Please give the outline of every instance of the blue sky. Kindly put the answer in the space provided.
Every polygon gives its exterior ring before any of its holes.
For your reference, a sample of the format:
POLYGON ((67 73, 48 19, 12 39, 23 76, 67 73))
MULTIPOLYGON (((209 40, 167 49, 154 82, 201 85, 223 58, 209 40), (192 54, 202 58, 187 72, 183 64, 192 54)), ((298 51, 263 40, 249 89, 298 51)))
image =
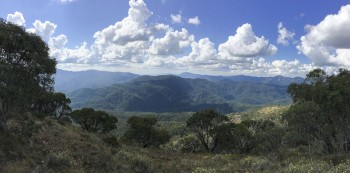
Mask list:
POLYGON ((283 75, 288 76, 303 76, 309 71, 315 68, 322 68, 328 72, 332 72, 339 67, 350 68, 350 1, 318 0, 218 0, 129 0, 35 0, 31 1, 21 0, 1 0, 0 5, 0 17, 24 27, 29 31, 40 35, 48 44, 51 50, 51 56, 58 60, 58 68, 70 70, 80 70, 93 69, 113 71, 125 71, 143 74, 157 74, 190 72, 217 75, 232 75, 241 74, 261 76, 283 75))

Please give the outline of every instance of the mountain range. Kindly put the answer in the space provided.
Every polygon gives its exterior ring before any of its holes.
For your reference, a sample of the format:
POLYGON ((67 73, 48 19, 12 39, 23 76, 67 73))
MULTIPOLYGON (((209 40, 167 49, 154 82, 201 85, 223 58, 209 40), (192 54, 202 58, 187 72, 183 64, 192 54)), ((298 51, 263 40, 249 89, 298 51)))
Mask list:
POLYGON ((64 71, 60 70, 56 76, 56 90, 66 93, 72 101, 71 107, 76 108, 89 107, 118 112, 128 111, 129 112, 173 112, 196 111, 208 108, 212 108, 224 113, 235 112, 242 111, 255 106, 269 105, 274 104, 289 104, 291 101, 290 96, 286 91, 289 84, 302 82, 304 78, 292 78, 280 76, 272 77, 230 76, 216 76, 200 75, 189 73, 183 73, 177 76, 172 75, 150 76, 141 76, 130 73, 104 72, 98 71, 72 72, 64 71))
POLYGON ((68 92, 83 88, 100 88, 110 86, 117 83, 123 83, 139 77, 140 76, 132 73, 118 72, 110 72, 93 70, 81 71, 75 72, 62 70, 58 69, 55 76, 55 84, 54 86, 56 91, 61 92, 68 92))

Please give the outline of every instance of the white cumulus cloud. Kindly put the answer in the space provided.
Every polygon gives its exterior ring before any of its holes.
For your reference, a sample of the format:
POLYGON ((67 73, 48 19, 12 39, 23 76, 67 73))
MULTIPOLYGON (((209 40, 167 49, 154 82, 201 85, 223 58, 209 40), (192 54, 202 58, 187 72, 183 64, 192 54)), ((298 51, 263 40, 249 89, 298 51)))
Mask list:
POLYGON ((222 58, 227 60, 231 59, 235 59, 238 57, 250 57, 265 56, 274 55, 277 51, 277 47, 271 44, 269 44, 269 41, 262 36, 263 37, 257 37, 253 31, 252 27, 250 24, 246 23, 241 26, 236 30, 236 34, 233 36, 229 36, 228 40, 226 42, 219 45, 219 53, 222 58))
POLYGON ((350 5, 344 5, 337 14, 327 15, 321 22, 316 25, 308 25, 305 27, 308 33, 300 38, 301 42, 297 47, 299 51, 311 59, 316 65, 323 66, 346 66, 350 67, 350 34, 348 34, 350 30, 350 5))
POLYGON ((191 18, 189 18, 188 22, 189 24, 198 25, 200 24, 200 20, 198 16, 191 18))
POLYGON ((201 39, 197 42, 193 42, 191 45, 192 50, 190 54, 181 58, 178 58, 175 63, 178 65, 182 66, 187 65, 203 65, 216 64, 218 63, 217 52, 214 43, 211 42, 209 38, 205 38, 201 39))
POLYGON ((20 26, 24 26, 25 24, 25 20, 22 13, 21 13, 17 11, 13 14, 8 14, 7 17, 7 22, 11 22, 12 23, 20 26))
POLYGON ((33 24, 34 28, 30 28, 26 30, 29 32, 34 33, 40 36, 46 41, 48 41, 55 32, 57 25, 49 21, 42 22, 39 20, 35 20, 35 22, 33 24))
POLYGON ((281 44, 285 46, 288 46, 289 45, 289 41, 293 41, 294 39, 295 33, 288 30, 283 26, 282 22, 281 21, 278 25, 278 32, 279 34, 277 39, 277 43, 281 44))
POLYGON ((183 53, 183 48, 190 46, 190 45, 194 40, 194 36, 189 34, 190 33, 184 28, 180 31, 168 31, 164 37, 153 40, 149 50, 150 53, 156 55, 174 55, 183 53))
MULTIPOLYGON (((106 68, 116 70, 112 68, 152 70, 166 72, 173 70, 178 71, 201 71, 207 74, 211 72, 221 72, 226 74, 269 75, 303 76, 309 70, 316 68, 316 65, 304 64, 298 60, 291 61, 283 60, 275 60, 270 62, 264 58, 274 55, 277 51, 277 47, 273 45, 263 36, 256 36, 251 25, 247 23, 237 28, 235 35, 228 37, 227 41, 216 46, 209 38, 201 38, 197 41, 194 36, 185 28, 177 30, 166 24, 162 23, 152 23, 147 21, 153 14, 148 8, 143 0, 130 0, 128 14, 125 18, 93 34, 94 42, 90 45, 85 42, 72 48, 68 48, 69 38, 63 34, 55 34, 57 25, 49 21, 44 22, 37 20, 33 23, 33 27, 26 31, 40 35, 47 42, 50 49, 50 56, 57 59, 59 66, 71 69, 77 68, 82 69, 98 67, 102 69, 106 68)), ((338 57, 341 61, 347 61, 339 57, 349 57, 349 52, 344 47, 332 51, 331 46, 326 46, 324 51, 330 51, 327 53, 338 53, 338 57)), ((200 24, 199 18, 197 16, 186 21, 191 24, 200 24)), ((299 51, 306 51, 308 47, 301 47, 307 43, 302 41, 299 51)), ((320 45, 326 43, 336 48, 335 43, 320 41, 320 45)), ((180 13, 178 22, 184 21, 180 13)), ((310 26, 310 32, 312 31, 315 26, 310 26)), ((280 30, 284 28, 281 23, 280 30)), ((287 40, 291 37, 283 37, 287 40)), ((326 67, 327 70, 333 69, 326 67)))
POLYGON ((182 18, 181 14, 178 14, 174 15, 176 14, 171 14, 170 16, 172 20, 172 23, 181 23, 182 22, 182 18))

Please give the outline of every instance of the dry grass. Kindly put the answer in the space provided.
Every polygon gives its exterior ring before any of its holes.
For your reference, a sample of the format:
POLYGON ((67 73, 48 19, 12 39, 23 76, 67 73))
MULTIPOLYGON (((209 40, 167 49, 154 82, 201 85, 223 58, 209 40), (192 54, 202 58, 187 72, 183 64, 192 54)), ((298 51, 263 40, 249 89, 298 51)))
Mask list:
MULTIPOLYGON (((209 153, 183 153, 175 152, 154 148, 145 148, 121 143, 118 148, 109 146, 103 142, 101 136, 83 131, 79 128, 68 125, 61 125, 51 118, 47 118, 41 122, 41 129, 32 136, 29 143, 11 148, 18 151, 22 156, 21 158, 16 155, 15 159, 9 160, 4 163, 0 163, 0 172, 31 172, 34 170, 45 171, 46 173, 61 172, 72 172, 76 173, 95 172, 101 172, 105 173, 112 172, 130 173, 135 172, 145 173, 149 172, 172 173, 185 172, 183 173, 230 172, 285 172, 312 171, 317 169, 323 172, 341 171, 342 172, 350 171, 349 161, 348 156, 342 157, 341 161, 336 164, 329 162, 330 158, 315 158, 311 159, 296 150, 277 151, 266 155, 248 155, 219 153, 215 154, 209 153)), ((280 108, 269 108, 258 111, 261 115, 266 113, 279 112, 280 108)))

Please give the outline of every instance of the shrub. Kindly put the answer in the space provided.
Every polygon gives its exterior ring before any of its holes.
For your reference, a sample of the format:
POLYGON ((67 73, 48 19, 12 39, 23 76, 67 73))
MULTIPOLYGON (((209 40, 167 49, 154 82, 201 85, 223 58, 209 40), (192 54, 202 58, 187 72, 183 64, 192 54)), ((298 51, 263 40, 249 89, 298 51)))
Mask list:
POLYGON ((302 160, 296 163, 290 163, 286 171, 288 173, 292 173, 309 172, 326 172, 330 170, 331 166, 327 162, 323 161, 314 161, 316 162, 306 160, 302 160))
POLYGON ((129 118, 127 122, 129 126, 128 130, 124 133, 124 138, 128 140, 133 140, 141 144, 145 147, 149 146, 147 145, 152 145, 158 147, 162 144, 164 144, 169 141, 170 137, 169 133, 166 130, 162 129, 157 129, 153 126, 157 124, 157 120, 156 118, 151 116, 147 117, 140 117, 134 116, 129 118))
POLYGON ((348 159, 347 161, 339 164, 333 167, 329 170, 329 173, 333 173, 337 172, 341 173, 339 172, 344 173, 349 173, 350 171, 350 162, 348 159))
POLYGON ((73 160, 70 155, 66 152, 50 152, 48 157, 47 162, 46 164, 47 168, 55 170, 64 170, 64 169, 73 165, 73 160))
POLYGON ((117 137, 113 136, 106 136, 108 137, 104 137, 102 140, 107 144, 111 146, 115 147, 119 146, 118 139, 117 137))
POLYGON ((273 165, 273 163, 269 160, 266 158, 262 157, 248 156, 240 161, 240 165, 241 164, 243 168, 246 168, 251 171, 256 172, 260 171, 259 172, 270 169, 273 165))
POLYGON ((95 111, 94 109, 90 108, 84 108, 80 110, 76 110, 71 113, 70 116, 73 120, 75 122, 81 126, 84 130, 91 132, 95 132, 105 133, 117 128, 116 124, 118 121, 117 117, 111 116, 107 113, 103 111, 95 111))

